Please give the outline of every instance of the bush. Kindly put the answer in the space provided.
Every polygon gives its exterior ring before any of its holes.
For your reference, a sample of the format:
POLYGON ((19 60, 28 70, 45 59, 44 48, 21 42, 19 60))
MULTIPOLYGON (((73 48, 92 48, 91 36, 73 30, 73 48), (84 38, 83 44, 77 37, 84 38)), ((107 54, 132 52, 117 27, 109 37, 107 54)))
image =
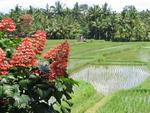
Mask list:
POLYGON ((69 78, 66 70, 69 52, 69 45, 67 41, 51 49, 46 53, 42 54, 46 40, 46 32, 42 31, 37 31, 31 38, 27 37, 22 40, 14 38, 8 38, 8 33, 15 31, 15 24, 12 19, 8 18, 3 18, 0 24, 1 37, 0 40, 0 113, 58 113, 60 112, 65 113, 70 113, 72 104, 70 101, 71 97, 70 94, 73 93, 73 85, 77 84, 77 82, 70 78, 69 78))

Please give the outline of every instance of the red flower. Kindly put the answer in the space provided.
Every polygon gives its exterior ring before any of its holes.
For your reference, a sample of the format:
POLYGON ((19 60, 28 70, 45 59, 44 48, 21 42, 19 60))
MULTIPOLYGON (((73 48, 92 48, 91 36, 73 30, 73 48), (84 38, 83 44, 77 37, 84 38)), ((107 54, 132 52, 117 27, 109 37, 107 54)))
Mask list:
POLYGON ((65 71, 67 67, 67 62, 63 61, 56 61, 52 62, 52 64, 50 65, 50 69, 51 69, 49 74, 48 79, 51 80, 55 79, 55 77, 63 76, 65 71))
POLYGON ((48 53, 43 54, 43 57, 46 59, 52 59, 52 60, 56 59, 58 54, 60 50, 60 48, 56 47, 51 49, 47 52, 48 53))
POLYGON ((10 18, 6 17, 8 18, 3 18, 1 21, 0 26, 0 30, 3 31, 11 32, 15 31, 16 27, 14 21, 10 18))
POLYGON ((46 59, 50 59, 54 61, 63 61, 61 60, 66 61, 67 61, 69 55, 69 51, 70 51, 69 45, 67 41, 65 41, 65 42, 61 44, 54 48, 50 49, 47 53, 43 54, 43 57, 46 59))
POLYGON ((70 49, 69 50, 69 45, 67 41, 65 41, 65 42, 52 49, 50 49, 47 53, 43 54, 43 57, 46 59, 51 59, 52 61, 51 65, 50 66, 50 72, 48 76, 48 79, 51 80, 52 80, 57 77, 62 76, 63 76, 65 71, 67 67, 67 63, 70 49))
POLYGON ((1 22, 0 25, 0 31, 3 31, 5 27, 1 22))
POLYGON ((14 65, 12 66, 21 67, 26 67, 37 66, 37 60, 35 55, 36 55, 33 49, 32 44, 33 43, 31 43, 29 38, 25 38, 16 50, 12 57, 11 61, 10 59, 10 64, 14 65))
POLYGON ((9 74, 8 73, 8 70, 11 66, 7 63, 6 59, 6 55, 0 47, 0 74, 5 75, 9 74))
POLYGON ((37 31, 33 36, 32 44, 34 48, 35 53, 37 54, 41 54, 45 46, 46 40, 46 32, 44 31, 37 31))

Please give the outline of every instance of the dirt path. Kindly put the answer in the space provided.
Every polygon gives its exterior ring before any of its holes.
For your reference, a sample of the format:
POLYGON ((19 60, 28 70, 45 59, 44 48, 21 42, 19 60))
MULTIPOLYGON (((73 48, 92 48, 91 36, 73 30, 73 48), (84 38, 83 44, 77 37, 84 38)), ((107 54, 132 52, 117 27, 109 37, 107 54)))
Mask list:
POLYGON ((87 110, 85 113, 96 113, 96 111, 102 107, 110 100, 112 96, 110 95, 111 96, 106 96, 98 102, 96 103, 88 109, 87 110))

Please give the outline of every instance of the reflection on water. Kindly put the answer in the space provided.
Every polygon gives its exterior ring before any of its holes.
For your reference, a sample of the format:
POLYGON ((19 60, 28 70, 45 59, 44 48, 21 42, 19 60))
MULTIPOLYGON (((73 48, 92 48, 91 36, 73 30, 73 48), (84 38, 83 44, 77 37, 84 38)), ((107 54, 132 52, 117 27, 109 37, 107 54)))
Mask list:
POLYGON ((98 92, 100 92, 106 95, 107 94, 108 94, 121 89, 128 89, 133 87, 136 86, 141 83, 147 78, 149 74, 148 69, 144 66, 125 66, 115 65, 111 65, 109 66, 98 66, 100 67, 92 66, 88 67, 77 73, 73 74, 72 78, 79 80, 84 80, 90 82, 98 92))

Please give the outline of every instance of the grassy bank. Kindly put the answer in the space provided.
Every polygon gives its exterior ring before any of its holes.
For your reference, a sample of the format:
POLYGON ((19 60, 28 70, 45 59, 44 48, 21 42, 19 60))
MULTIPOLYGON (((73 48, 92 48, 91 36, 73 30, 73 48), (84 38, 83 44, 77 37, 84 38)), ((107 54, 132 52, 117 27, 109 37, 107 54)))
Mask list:
POLYGON ((72 101, 74 104, 72 108, 72 113, 83 113, 94 104, 99 101, 103 98, 103 95, 96 92, 96 91, 92 85, 86 82, 82 81, 79 82, 79 87, 76 87, 75 90, 76 90, 74 94, 71 96, 73 97, 72 101))

